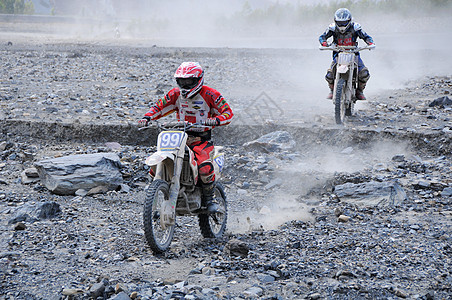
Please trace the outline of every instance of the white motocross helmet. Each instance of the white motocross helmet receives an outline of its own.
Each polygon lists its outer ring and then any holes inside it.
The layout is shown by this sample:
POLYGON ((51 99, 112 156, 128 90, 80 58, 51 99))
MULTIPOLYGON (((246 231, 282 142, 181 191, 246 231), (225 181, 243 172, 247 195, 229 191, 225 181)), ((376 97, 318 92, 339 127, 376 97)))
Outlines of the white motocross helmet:
POLYGON ((346 32, 349 27, 350 27, 352 20, 352 16, 349 10, 345 8, 339 8, 335 13, 334 20, 337 27, 340 32, 342 33, 346 32))

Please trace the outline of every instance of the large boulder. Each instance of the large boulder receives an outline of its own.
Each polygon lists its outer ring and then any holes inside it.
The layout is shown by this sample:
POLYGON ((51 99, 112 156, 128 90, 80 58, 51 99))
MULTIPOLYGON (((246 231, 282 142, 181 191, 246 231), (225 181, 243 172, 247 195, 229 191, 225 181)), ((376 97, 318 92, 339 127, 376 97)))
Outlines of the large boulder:
POLYGON ((351 183, 347 183, 334 186, 334 193, 338 196, 341 201, 366 206, 383 206, 381 207, 389 206, 391 207, 400 205, 401 202, 407 198, 406 193, 403 188, 399 185, 397 181, 382 182, 370 181, 371 182, 357 183, 359 184, 351 183))
POLYGON ((115 190, 124 182, 120 171, 121 165, 119 156, 114 153, 96 153, 94 154, 87 154, 73 155, 45 160, 35 163, 35 166, 37 170, 42 184, 51 191, 56 194, 63 195, 74 195, 76 191, 81 189, 89 191, 93 188, 101 186, 105 187, 109 190, 115 190))

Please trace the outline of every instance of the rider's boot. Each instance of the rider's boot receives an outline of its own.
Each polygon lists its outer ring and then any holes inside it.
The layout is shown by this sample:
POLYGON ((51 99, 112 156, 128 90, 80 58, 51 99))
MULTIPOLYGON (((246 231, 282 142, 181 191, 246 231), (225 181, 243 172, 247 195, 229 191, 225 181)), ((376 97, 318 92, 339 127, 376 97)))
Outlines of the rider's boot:
POLYGON ((358 86, 355 94, 356 98, 356 99, 361 100, 366 100, 366 98, 363 92, 364 89, 366 85, 366 83, 360 82, 358 82, 358 86))
POLYGON ((213 202, 214 196, 214 192, 215 182, 211 182, 213 183, 202 183, 202 200, 203 204, 207 207, 207 212, 208 214, 212 214, 218 212, 219 208, 217 204, 213 202))
POLYGON ((330 84, 329 85, 330 91, 327 97, 327 99, 333 99, 333 93, 334 85, 330 84))

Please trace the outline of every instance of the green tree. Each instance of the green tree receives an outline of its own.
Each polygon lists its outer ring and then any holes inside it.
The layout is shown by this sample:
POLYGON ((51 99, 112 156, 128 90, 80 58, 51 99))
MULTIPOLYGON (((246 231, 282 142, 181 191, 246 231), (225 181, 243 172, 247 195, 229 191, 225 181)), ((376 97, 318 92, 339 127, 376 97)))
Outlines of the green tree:
POLYGON ((34 5, 32 1, 30 0, 0 0, 0 13, 7 14, 33 14, 34 12, 34 5))

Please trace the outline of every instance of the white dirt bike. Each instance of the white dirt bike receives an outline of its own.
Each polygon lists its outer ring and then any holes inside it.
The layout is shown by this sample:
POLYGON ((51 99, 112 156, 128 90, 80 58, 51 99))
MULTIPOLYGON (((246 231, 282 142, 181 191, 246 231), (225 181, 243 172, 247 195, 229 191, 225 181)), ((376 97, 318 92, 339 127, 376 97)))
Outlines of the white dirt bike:
MULTIPOLYGON (((154 180, 146 189, 143 217, 145 237, 150 247, 154 253, 163 253, 169 248, 172 241, 176 224, 176 216, 197 216, 202 236, 206 238, 220 238, 225 231, 227 219, 227 206, 226 197, 223 186, 219 182, 225 159, 218 146, 214 148, 213 161, 216 179, 214 190, 214 201, 219 208, 215 214, 207 214, 207 209, 201 201, 202 194, 198 172, 198 168, 193 152, 187 145, 188 134, 185 132, 189 129, 203 128, 207 126, 182 122, 175 122, 163 124, 154 121, 160 131, 157 143, 157 151, 147 158, 145 163, 150 166, 150 173, 154 180)), ((156 127, 151 125, 142 129, 156 127)))
POLYGON ((333 97, 333 102, 335 106, 335 118, 336 124, 343 124, 346 116, 352 116, 355 102, 356 102, 356 95, 355 97, 358 81, 358 56, 355 54, 364 49, 371 50, 375 48, 375 45, 366 45, 365 47, 347 46, 338 46, 334 44, 327 47, 321 46, 318 48, 321 50, 329 50, 337 52, 335 78, 334 82, 333 97))

